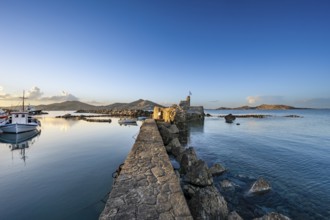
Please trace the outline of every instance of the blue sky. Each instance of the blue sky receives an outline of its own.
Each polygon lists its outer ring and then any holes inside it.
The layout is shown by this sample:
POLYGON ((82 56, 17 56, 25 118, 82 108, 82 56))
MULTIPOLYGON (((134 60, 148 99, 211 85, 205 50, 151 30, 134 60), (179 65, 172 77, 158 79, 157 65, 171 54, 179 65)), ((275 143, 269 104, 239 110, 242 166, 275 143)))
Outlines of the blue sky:
POLYGON ((285 104, 303 107, 330 107, 330 1, 324 0, 266 0, 239 0, 197 1, 172 0, 162 1, 101 1, 65 0, 33 1, 0 0, 0 106, 16 104, 18 96, 25 90, 31 104, 58 102, 69 100, 76 100, 96 104, 109 104, 115 102, 130 102, 142 98, 165 104, 177 103, 192 91, 192 104, 213 108, 224 106, 236 107, 241 105, 278 104, 285 104))

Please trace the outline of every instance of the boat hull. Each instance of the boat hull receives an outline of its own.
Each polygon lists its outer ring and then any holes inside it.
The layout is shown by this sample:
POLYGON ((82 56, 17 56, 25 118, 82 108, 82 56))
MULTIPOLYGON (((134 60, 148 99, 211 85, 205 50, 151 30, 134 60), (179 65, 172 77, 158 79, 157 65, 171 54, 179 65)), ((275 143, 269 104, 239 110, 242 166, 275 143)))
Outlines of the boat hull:
POLYGON ((25 124, 20 124, 16 123, 18 124, 6 124, 1 126, 0 129, 5 133, 21 133, 31 131, 37 129, 38 125, 37 123, 25 124))
POLYGON ((27 141, 33 138, 41 133, 41 131, 37 129, 34 130, 17 134, 13 133, 7 133, 0 135, 0 142, 4 143, 15 144, 19 144, 19 143, 27 141))

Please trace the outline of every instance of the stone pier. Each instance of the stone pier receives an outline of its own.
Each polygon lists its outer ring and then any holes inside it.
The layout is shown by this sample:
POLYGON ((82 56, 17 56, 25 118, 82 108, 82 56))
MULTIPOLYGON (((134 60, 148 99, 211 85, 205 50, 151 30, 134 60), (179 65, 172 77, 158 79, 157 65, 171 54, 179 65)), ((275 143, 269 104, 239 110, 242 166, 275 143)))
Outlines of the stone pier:
POLYGON ((115 181, 108 200, 104 209, 100 216, 101 220, 110 219, 162 219, 166 220, 175 219, 193 219, 191 215, 182 191, 180 185, 178 177, 176 176, 165 148, 155 121, 152 119, 147 119, 141 127, 140 132, 132 149, 127 157, 119 175, 115 181))

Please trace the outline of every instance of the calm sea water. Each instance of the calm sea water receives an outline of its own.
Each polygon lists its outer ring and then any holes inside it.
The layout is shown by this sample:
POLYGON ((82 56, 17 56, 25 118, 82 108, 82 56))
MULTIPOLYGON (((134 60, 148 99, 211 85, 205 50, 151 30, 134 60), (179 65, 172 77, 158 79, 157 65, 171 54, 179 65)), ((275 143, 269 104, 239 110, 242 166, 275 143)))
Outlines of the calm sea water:
MULTIPOLYGON (((195 147, 198 156, 210 165, 217 162, 225 166, 230 171, 215 179, 215 183, 227 200, 230 208, 236 210, 246 219, 271 211, 283 213, 294 219, 330 219, 330 110, 291 110, 288 111, 205 111, 215 116, 205 119, 204 123, 193 123, 189 125, 188 145, 195 147), (250 186, 260 175, 272 184, 272 192, 259 196, 252 196, 247 193, 250 186), (228 114, 269 114, 275 117, 261 119, 245 118, 236 120, 240 125, 224 123, 224 119, 216 116, 228 114), (226 190, 219 188, 219 182, 226 178, 234 184, 234 189, 226 190), (287 118, 283 116, 293 114, 299 115, 304 118, 287 118)), ((50 114, 40 117, 42 125, 41 133, 25 143, 28 147, 24 149, 13 149, 11 144, 0 142, 0 219, 97 219, 104 206, 103 200, 111 189, 112 181, 111 173, 124 161, 134 142, 134 137, 138 134, 141 123, 136 126, 120 126, 114 117, 112 123, 97 123, 53 118, 57 115, 62 115, 69 112, 50 112, 50 114)))
POLYGON ((217 186, 226 198, 231 209, 237 210, 245 219, 271 211, 276 211, 287 215, 293 219, 330 219, 330 110, 297 110, 275 111, 220 111, 210 110, 205 112, 215 117, 206 118, 204 123, 190 123, 188 145, 195 147, 198 156, 209 164, 220 163, 229 170, 226 174, 215 179, 217 186), (258 177, 264 177, 272 185, 272 192, 263 195, 255 196, 248 194, 249 188, 258 177), (234 124, 227 124, 223 119, 216 116, 230 114, 266 114, 273 115, 273 117, 260 119, 248 118, 237 118, 234 124), (226 179, 234 183, 234 188, 228 189, 221 189, 219 182, 226 179), (302 116, 302 118, 288 118, 283 116, 292 114, 302 116))
POLYGON ((102 200, 106 199, 107 193, 111 190, 112 182, 111 174, 124 161, 134 142, 134 138, 139 130, 139 126, 120 126, 114 117, 111 123, 102 123, 60 119, 53 118, 57 115, 62 115, 69 112, 50 112, 50 114, 39 117, 42 124, 41 133, 33 138, 23 143, 28 148, 15 150, 11 144, 0 142, 0 219, 6 220, 19 219, 97 219, 104 206, 102 200))

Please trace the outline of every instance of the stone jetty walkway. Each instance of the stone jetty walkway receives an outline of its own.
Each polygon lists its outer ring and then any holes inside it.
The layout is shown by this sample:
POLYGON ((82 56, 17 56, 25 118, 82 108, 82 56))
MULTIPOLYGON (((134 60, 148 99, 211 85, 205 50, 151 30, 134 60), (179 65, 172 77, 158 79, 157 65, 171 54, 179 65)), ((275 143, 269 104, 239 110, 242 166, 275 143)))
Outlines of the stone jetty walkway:
POLYGON ((100 216, 100 220, 111 219, 162 219, 166 220, 177 219, 186 219, 191 220, 193 219, 191 215, 182 191, 180 185, 178 177, 176 176, 165 148, 155 121, 152 119, 147 119, 141 127, 140 132, 132 149, 126 159, 121 171, 114 184, 108 200, 104 209, 100 216))

